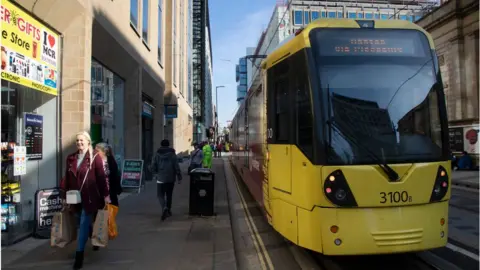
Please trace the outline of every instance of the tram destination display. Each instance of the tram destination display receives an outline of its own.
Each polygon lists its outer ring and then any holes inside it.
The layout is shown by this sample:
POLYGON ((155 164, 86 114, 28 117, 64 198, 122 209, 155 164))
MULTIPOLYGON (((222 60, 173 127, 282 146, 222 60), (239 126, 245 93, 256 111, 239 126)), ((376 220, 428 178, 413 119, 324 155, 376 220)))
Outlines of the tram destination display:
POLYGON ((319 44, 319 51, 321 56, 387 56, 410 57, 428 57, 428 41, 419 31, 379 30, 371 31, 371 29, 343 29, 339 30, 335 29, 323 29, 314 33, 313 37, 319 44))

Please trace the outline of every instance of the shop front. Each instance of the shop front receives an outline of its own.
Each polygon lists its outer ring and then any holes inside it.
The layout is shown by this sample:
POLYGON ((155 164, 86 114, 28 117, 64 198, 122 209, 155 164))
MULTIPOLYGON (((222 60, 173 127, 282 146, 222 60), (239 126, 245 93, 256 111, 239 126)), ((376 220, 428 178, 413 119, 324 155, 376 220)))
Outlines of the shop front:
POLYGON ((154 149, 153 138, 153 113, 154 107, 152 98, 146 95, 147 94, 142 94, 142 123, 141 127, 142 145, 142 159, 144 160, 143 175, 143 181, 152 181, 152 174, 148 169, 148 165, 150 164, 153 157, 154 152, 156 152, 156 149, 154 149))
POLYGON ((91 137, 94 144, 104 142, 111 145, 115 158, 120 167, 124 158, 124 96, 125 82, 123 79, 96 60, 92 58, 91 77, 91 137))
POLYGON ((58 130, 58 80, 61 41, 58 33, 34 18, 25 11, 9 1, 1 0, 2 33, 1 52, 1 186, 1 225, 2 245, 9 245, 31 235, 35 225, 35 194, 36 190, 57 187, 59 176, 57 155, 59 151, 58 130))

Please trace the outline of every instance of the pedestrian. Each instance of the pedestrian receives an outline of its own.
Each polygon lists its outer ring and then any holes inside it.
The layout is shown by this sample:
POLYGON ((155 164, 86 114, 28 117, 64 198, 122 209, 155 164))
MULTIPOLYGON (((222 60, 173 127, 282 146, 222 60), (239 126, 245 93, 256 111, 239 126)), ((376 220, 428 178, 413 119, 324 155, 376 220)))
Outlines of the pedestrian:
POLYGON ((170 147, 169 141, 165 139, 161 141, 161 146, 152 160, 151 168, 153 174, 157 176, 157 194, 162 210, 162 215, 161 217, 162 221, 171 216, 172 198, 175 181, 178 178, 178 184, 181 184, 182 177, 178 162, 178 160, 174 149, 170 147))
POLYGON ((193 169, 202 167, 203 153, 203 152, 198 143, 194 143, 194 151, 191 153, 190 162, 188 169, 188 173, 190 173, 193 169))
POLYGON ((202 159, 203 167, 206 168, 211 168, 212 164, 212 154, 213 150, 211 145, 206 142, 203 147, 202 149, 203 155, 203 161, 202 159))
MULTIPOLYGON (((76 144, 77 150, 73 153, 67 156, 66 163, 67 170, 62 186, 65 191, 79 191, 81 199, 81 203, 68 206, 80 220, 79 231, 77 241, 77 245, 74 265, 73 269, 81 269, 83 265, 85 244, 92 232, 92 224, 96 216, 98 210, 104 208, 106 204, 111 202, 109 195, 108 180, 106 175, 102 158, 97 151, 92 148, 90 135, 86 131, 80 132, 76 136, 76 144)), ((100 248, 95 246, 92 248, 96 251, 100 248)))
POLYGON ((101 156, 104 162, 105 169, 108 181, 109 187, 109 191, 111 203, 112 204, 118 207, 119 206, 118 197, 122 192, 120 181, 120 176, 118 166, 113 155, 111 148, 108 144, 104 143, 98 143, 95 148, 101 156))

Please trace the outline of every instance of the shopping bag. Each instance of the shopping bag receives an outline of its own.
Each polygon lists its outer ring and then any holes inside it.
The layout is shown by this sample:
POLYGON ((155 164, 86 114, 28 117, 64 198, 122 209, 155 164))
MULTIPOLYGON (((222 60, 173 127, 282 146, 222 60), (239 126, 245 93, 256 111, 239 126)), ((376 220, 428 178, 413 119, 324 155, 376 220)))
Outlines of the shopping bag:
POLYGON ((108 237, 109 239, 108 230, 108 218, 109 214, 106 206, 103 210, 98 210, 94 224, 93 228, 92 237, 92 245, 102 247, 106 247, 108 243, 108 237))
POLYGON ((118 207, 114 205, 110 204, 107 205, 109 215, 108 218, 108 235, 110 240, 111 240, 115 239, 118 235, 118 231, 116 221, 116 216, 118 212, 118 207))
POLYGON ((77 230, 76 229, 75 217, 71 212, 66 209, 62 209, 62 211, 56 213, 53 217, 51 231, 50 243, 52 247, 58 247, 63 248, 69 243, 73 241, 76 237, 77 230))

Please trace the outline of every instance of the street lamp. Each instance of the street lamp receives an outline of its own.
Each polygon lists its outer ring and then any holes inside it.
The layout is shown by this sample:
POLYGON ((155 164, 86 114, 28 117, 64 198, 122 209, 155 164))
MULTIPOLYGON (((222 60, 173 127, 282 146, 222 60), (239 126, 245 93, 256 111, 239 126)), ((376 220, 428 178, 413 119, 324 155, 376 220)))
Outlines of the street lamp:
POLYGON ((215 133, 216 131, 215 141, 215 143, 218 138, 218 88, 225 88, 225 86, 221 85, 220 86, 216 86, 216 103, 215 107, 216 105, 215 111, 216 109, 215 113, 216 117, 216 122, 215 133))

